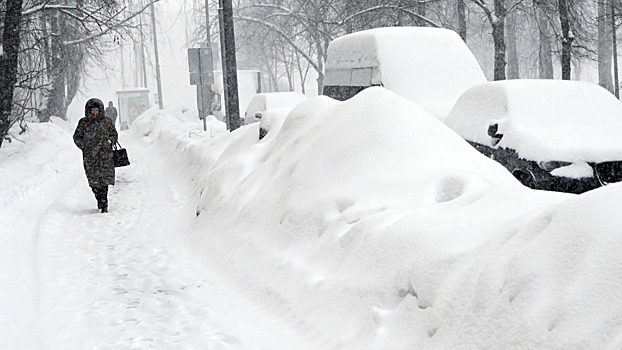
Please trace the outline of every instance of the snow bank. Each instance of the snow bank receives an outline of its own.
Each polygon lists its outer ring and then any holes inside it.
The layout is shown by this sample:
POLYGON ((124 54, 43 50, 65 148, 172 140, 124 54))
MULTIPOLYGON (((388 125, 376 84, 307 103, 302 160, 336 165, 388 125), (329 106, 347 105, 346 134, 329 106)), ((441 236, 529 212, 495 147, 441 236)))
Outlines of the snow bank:
POLYGON ((622 244, 622 233, 616 207, 613 203, 622 190, 622 186, 616 185, 592 191, 568 200, 529 220, 517 232, 509 232, 488 248, 480 252, 481 256, 476 263, 461 267, 468 272, 460 277, 476 279, 475 283, 467 282, 461 286, 455 285, 453 289, 462 288, 463 297, 450 303, 454 308, 451 315, 441 321, 432 348, 471 349, 475 348, 602 349, 616 349, 620 347, 622 331, 619 319, 622 314, 622 306, 614 301, 622 284, 622 275, 617 271, 621 260, 618 251, 622 244))
MULTIPOLYGON (((210 117, 207 132, 193 113, 177 114, 152 109, 137 119, 129 132, 162 156, 153 161, 162 161, 179 180, 174 196, 193 205, 180 228, 179 239, 226 277, 234 290, 252 297, 262 312, 271 313, 308 340, 304 349, 563 349, 572 348, 619 349, 622 345, 622 304, 617 296, 622 288, 621 263, 622 235, 619 200, 622 184, 614 184, 579 195, 527 190, 499 165, 481 155, 451 130, 413 103, 383 88, 370 88, 345 103, 318 96, 304 102, 273 126, 262 141, 257 138, 259 122, 228 133, 222 123, 210 117)), ((30 137, 43 138, 47 142, 14 143, 0 149, 0 175, 8 185, 1 193, 0 228, 2 243, 0 282, 29 297, 39 293, 22 280, 38 267, 34 252, 38 222, 27 222, 28 216, 14 210, 16 201, 31 203, 28 212, 46 212, 66 181, 73 181, 82 171, 79 152, 71 142, 72 127, 63 121, 33 125, 30 137), (10 236, 17 221, 29 238, 20 240, 10 236), (20 167, 41 162, 41 166, 31 178, 20 167), (9 270, 16 260, 22 262, 20 270, 9 270)), ((18 314, 20 323, 38 317, 36 305, 27 305, 5 296, 0 299, 5 325, 18 314)))
POLYGON ((211 264, 230 277, 231 283, 254 297, 261 307, 278 315, 317 342, 315 349, 339 349, 608 348, 618 348, 622 339, 622 303, 615 301, 622 284, 619 271, 622 234, 618 201, 622 185, 613 185, 580 195, 527 190, 496 163, 484 157, 416 105, 384 89, 372 88, 343 103, 321 96, 304 101, 290 113, 279 128, 271 130, 263 140, 257 141, 257 122, 209 140, 188 140, 187 133, 170 127, 177 122, 167 115, 153 115, 136 124, 138 135, 168 156, 172 168, 185 180, 197 206, 194 228, 185 238, 211 264), (142 127, 152 131, 141 134, 142 127))
POLYGON ((83 170, 81 153, 72 140, 73 128, 69 123, 57 118, 51 118, 49 123, 30 123, 25 134, 19 135, 19 128, 13 128, 12 133, 15 137, 11 143, 5 141, 0 149, 0 240, 0 326, 0 348, 23 348, 35 349, 41 336, 38 319, 41 315, 40 305, 37 301, 41 292, 38 288, 39 270, 39 232, 41 223, 40 219, 55 202, 55 200, 81 176, 86 181, 83 170), (23 330, 29 330, 26 339, 23 330))
POLYGON ((426 110, 441 120, 445 118, 455 102, 463 92, 474 85, 486 82, 485 76, 471 51, 456 33, 448 29, 416 27, 389 27, 366 30, 342 36, 332 41, 329 46, 327 56, 325 85, 343 85, 338 78, 351 69, 352 80, 359 80, 356 75, 366 73, 366 84, 351 84, 365 86, 370 85, 381 85, 390 90, 419 104, 426 110), (368 73, 365 68, 372 68, 368 73), (333 77, 338 79, 332 82, 333 77))
MULTIPOLYGON (((80 150, 74 145, 72 137, 73 133, 73 125, 54 116, 49 123, 29 123, 25 134, 19 135, 19 128, 15 127, 11 132, 16 137, 11 143, 5 141, 0 149, 0 177, 2 184, 0 191, 0 213, 7 213, 11 207, 21 200, 32 200, 33 195, 44 197, 45 187, 63 178, 66 171, 74 171, 77 166, 82 167, 80 150), (67 157, 78 160, 74 163, 67 163, 67 157), (10 166, 4 166, 4 162, 10 162, 10 166), (41 181, 42 177, 47 181, 41 181)), ((9 219, 8 215, 2 215, 0 219, 9 219)))
POLYGON ((609 92, 596 84, 576 81, 544 80, 509 80, 482 84, 470 89, 462 95, 446 119, 445 123, 465 138, 492 147, 491 139, 487 134, 488 125, 492 119, 498 121, 500 134, 505 134, 497 146, 515 149, 524 158, 539 161, 596 162, 622 160, 622 104, 609 92))

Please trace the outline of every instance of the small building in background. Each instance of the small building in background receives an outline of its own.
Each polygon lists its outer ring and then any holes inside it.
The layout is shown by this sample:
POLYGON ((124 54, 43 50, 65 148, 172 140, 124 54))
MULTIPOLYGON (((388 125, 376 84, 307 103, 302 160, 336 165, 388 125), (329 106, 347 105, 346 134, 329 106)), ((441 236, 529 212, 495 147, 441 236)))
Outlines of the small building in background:
POLYGON ((149 90, 141 87, 129 88, 117 91, 118 103, 117 107, 120 130, 127 130, 138 116, 145 112, 151 105, 149 99, 149 90))

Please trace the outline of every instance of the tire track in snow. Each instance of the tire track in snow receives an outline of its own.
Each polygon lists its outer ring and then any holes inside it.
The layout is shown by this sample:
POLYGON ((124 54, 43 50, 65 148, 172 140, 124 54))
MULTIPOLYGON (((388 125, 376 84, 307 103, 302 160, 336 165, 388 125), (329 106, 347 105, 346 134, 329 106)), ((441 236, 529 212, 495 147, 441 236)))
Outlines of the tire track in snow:
POLYGON ((57 159, 51 159, 47 166, 37 169, 21 182, 2 189, 2 203, 0 203, 0 231, 2 232, 0 244, 0 331, 0 349, 37 349, 42 341, 39 322, 40 280, 38 254, 38 238, 43 216, 66 191, 72 187, 82 168, 81 163, 75 162, 78 153, 71 149, 60 149, 58 145, 57 159))

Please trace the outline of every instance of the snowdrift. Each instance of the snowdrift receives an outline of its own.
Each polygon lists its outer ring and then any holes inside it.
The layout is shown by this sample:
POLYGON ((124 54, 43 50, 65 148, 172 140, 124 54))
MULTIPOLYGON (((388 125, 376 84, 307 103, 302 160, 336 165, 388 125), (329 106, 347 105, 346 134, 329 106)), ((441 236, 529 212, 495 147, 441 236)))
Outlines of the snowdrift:
MULTIPOLYGON (((198 123, 155 112, 145 114, 132 125, 135 135, 161 154, 171 172, 183 180, 188 200, 197 203, 193 229, 181 236, 210 264, 218 268, 236 288, 254 296, 259 305, 277 314, 315 341, 316 349, 338 349, 620 348, 622 344, 622 304, 616 298, 621 288, 622 219, 618 213, 622 185, 613 185, 578 196, 525 189, 501 166, 481 155, 456 134, 412 102, 382 88, 369 88, 348 101, 338 102, 323 96, 308 99, 292 110, 282 124, 275 124, 264 139, 258 141, 258 122, 229 133, 208 133, 206 137, 194 137, 191 131, 198 123)), ((220 124, 212 120, 209 127, 222 131, 220 124)))
POLYGON ((30 200, 31 196, 38 196, 40 201, 45 201, 47 192, 55 190, 52 187, 64 179, 68 178, 67 173, 82 170, 82 164, 68 163, 66 158, 80 156, 80 152, 74 144, 72 139, 73 129, 69 123, 59 118, 53 117, 49 123, 30 123, 25 134, 19 135, 17 126, 13 130, 16 139, 11 142, 4 142, 0 154, 0 177, 2 184, 0 191, 0 213, 6 214, 0 216, 0 230, 3 230, 1 225, 5 220, 9 231, 11 224, 15 223, 16 218, 8 214, 18 201, 30 200), (26 142, 31 139, 38 140, 35 142, 26 142), (5 162, 11 166, 3 166, 5 162))

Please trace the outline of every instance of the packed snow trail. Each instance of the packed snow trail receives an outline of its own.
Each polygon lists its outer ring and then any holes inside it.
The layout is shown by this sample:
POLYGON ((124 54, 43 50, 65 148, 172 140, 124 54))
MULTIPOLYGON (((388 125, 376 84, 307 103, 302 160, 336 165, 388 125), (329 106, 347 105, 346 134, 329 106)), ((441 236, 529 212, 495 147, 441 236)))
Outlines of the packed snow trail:
POLYGON ((51 205, 36 200, 23 204, 30 215, 41 215, 30 219, 34 232, 33 247, 24 259, 33 266, 30 281, 31 293, 22 297, 31 310, 27 313, 22 312, 20 325, 11 327, 13 334, 6 336, 0 343, 14 347, 17 341, 26 349, 270 349, 313 348, 311 339, 305 339, 283 320, 269 314, 248 300, 243 293, 234 291, 194 253, 183 242, 185 226, 195 214, 190 204, 177 189, 175 181, 166 177, 166 169, 158 168, 157 159, 139 143, 122 136, 121 143, 127 147, 132 166, 117 169, 117 184, 109 190, 109 214, 99 213, 78 159, 74 159, 61 184, 51 187, 45 198, 52 198, 51 205))

